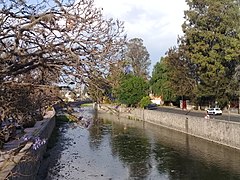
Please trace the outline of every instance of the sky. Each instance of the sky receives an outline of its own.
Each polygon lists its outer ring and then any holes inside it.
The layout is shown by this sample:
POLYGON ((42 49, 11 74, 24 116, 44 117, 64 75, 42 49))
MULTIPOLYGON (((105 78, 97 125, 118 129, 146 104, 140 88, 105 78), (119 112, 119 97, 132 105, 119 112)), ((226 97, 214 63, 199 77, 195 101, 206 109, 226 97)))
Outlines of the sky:
POLYGON ((151 62, 150 71, 151 72, 155 64, 159 62, 160 58, 164 56, 167 50, 171 47, 177 45, 177 40, 178 36, 183 34, 181 27, 184 21, 184 10, 189 9, 184 0, 120 0, 95 0, 96 7, 103 8, 103 13, 106 18, 111 18, 118 19, 124 22, 125 31, 127 35, 128 40, 132 38, 141 38, 150 55, 151 62))

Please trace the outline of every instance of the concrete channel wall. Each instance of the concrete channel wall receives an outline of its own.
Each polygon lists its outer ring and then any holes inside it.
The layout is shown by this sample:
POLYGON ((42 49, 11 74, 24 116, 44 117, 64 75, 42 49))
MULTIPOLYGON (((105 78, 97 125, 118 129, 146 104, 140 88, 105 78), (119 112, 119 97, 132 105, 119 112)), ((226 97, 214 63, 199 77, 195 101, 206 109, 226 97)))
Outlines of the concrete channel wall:
POLYGON ((126 117, 130 119, 140 120, 161 126, 178 131, 198 137, 214 142, 234 148, 240 150, 240 123, 218 120, 210 119, 206 119, 203 117, 197 117, 185 115, 169 113, 165 112, 149 110, 142 109, 128 108, 121 108, 123 107, 117 109, 113 106, 105 105, 101 105, 98 110, 116 114, 122 117, 126 117))
MULTIPOLYGON (((4 150, 0 152, 0 180, 6 179, 15 180, 34 180, 37 178, 37 174, 47 146, 47 142, 39 148, 35 150, 33 148, 33 143, 34 142, 30 141, 22 145, 20 144, 24 142, 17 141, 9 143, 5 146, 14 147, 9 150, 4 150)), ((25 129, 25 134, 30 137, 38 137, 43 140, 44 139, 47 141, 51 135, 53 130, 55 126, 55 111, 49 111, 46 115, 42 121, 37 121, 34 127, 25 129)))
MULTIPOLYGON (((146 133, 147 137, 149 131, 155 134, 154 139, 155 143, 160 143, 163 147, 167 147, 174 150, 183 155, 186 155, 195 159, 199 160, 205 164, 213 164, 224 169, 228 171, 239 173, 240 171, 240 167, 238 162, 240 162, 240 151, 236 149, 221 145, 221 144, 208 141, 202 138, 198 138, 178 131, 174 131, 167 128, 156 125, 152 123, 147 123, 143 121, 138 121, 130 120, 124 117, 119 117, 114 114, 107 113, 102 111, 98 113, 98 118, 102 119, 107 120, 115 121, 117 124, 121 124, 126 127, 132 127, 137 128, 141 130, 143 129, 147 129, 146 133)), ((152 137, 152 134, 149 136, 152 137)))

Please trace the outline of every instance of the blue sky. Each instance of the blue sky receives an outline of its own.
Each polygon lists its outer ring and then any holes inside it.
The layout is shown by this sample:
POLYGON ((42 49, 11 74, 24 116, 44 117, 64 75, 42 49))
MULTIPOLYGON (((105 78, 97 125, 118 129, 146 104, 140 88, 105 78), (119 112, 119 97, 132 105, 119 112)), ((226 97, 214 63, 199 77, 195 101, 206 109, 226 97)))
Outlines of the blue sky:
POLYGON ((111 18, 118 19, 125 22, 124 24, 128 39, 135 38, 142 38, 145 45, 150 55, 151 63, 151 72, 153 67, 165 53, 169 48, 177 44, 177 39, 179 35, 182 35, 182 31, 181 26, 184 21, 184 10, 189 9, 184 0, 123 0, 116 1, 112 0, 94 0, 97 7, 103 7, 103 13, 107 18, 111 18))

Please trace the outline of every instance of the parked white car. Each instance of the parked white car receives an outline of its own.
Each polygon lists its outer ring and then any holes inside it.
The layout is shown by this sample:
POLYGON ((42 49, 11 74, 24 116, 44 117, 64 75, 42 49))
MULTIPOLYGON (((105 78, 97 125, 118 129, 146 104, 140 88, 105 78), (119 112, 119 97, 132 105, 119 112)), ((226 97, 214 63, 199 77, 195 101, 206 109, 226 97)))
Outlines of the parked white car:
POLYGON ((208 109, 207 110, 207 114, 212 115, 222 115, 222 110, 219 108, 210 108, 208 109))

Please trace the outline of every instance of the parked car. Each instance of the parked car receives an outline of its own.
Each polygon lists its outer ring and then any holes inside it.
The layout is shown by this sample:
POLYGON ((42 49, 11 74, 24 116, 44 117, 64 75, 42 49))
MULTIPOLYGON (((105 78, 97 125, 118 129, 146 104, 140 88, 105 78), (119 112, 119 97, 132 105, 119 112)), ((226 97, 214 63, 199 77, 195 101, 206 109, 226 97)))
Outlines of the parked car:
POLYGON ((219 108, 210 108, 208 109, 207 110, 207 114, 212 115, 222 115, 222 110, 219 108))
POLYGON ((157 104, 153 103, 151 104, 150 104, 144 107, 144 109, 153 110, 158 108, 157 104))

